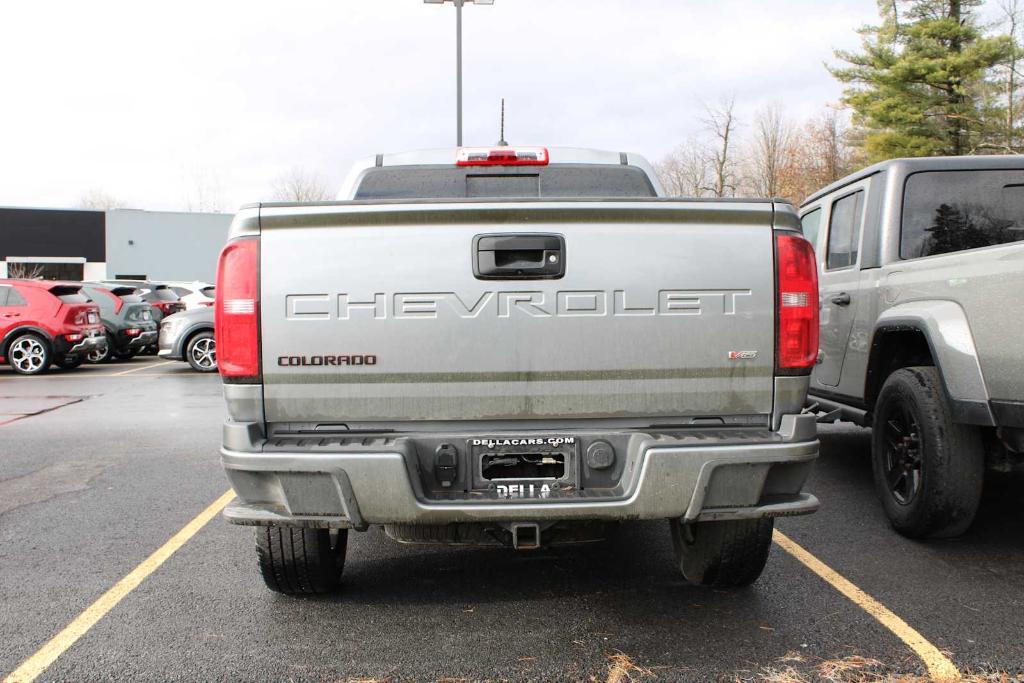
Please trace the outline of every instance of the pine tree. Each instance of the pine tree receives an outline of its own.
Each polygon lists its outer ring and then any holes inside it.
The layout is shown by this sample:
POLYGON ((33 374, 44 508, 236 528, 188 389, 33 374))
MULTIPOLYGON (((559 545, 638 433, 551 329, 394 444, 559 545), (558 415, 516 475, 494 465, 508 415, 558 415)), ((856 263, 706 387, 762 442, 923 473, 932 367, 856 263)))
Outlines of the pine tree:
POLYGON ((1000 132, 1002 112, 992 110, 991 102, 982 102, 989 75, 995 66, 1006 62, 1014 54, 1015 46, 1011 36, 985 36, 972 11, 982 0, 878 0, 882 24, 861 28, 863 52, 835 52, 848 66, 829 68, 835 77, 848 85, 842 101, 853 109, 855 124, 863 128, 865 149, 871 161, 902 156, 963 155, 980 151, 1000 132))

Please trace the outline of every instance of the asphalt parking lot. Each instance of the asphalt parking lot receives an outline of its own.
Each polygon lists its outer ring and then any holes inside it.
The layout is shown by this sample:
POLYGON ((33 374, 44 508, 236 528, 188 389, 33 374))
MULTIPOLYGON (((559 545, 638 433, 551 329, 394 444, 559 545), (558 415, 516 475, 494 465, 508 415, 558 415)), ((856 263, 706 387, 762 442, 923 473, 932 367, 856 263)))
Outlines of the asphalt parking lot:
POLYGON ((185 364, 149 358, 27 378, 0 368, 0 675, 41 680, 556 680, 875 680, 878 676, 934 675, 944 659, 964 674, 1019 673, 1024 667, 1024 483, 1018 475, 991 476, 977 524, 961 539, 928 543, 911 542, 892 533, 871 491, 868 432, 848 425, 823 427, 821 459, 808 488, 824 501, 814 516, 780 520, 781 536, 762 578, 748 590, 724 592, 689 587, 672 567, 670 542, 665 523, 629 523, 603 543, 517 554, 512 550, 400 546, 375 530, 352 537, 343 594, 327 599, 289 599, 266 591, 257 577, 250 531, 225 524, 216 513, 228 488, 216 457, 223 410, 218 377, 195 374, 185 364), (163 562, 146 560, 159 548, 163 562), (847 587, 845 595, 822 576, 847 587))

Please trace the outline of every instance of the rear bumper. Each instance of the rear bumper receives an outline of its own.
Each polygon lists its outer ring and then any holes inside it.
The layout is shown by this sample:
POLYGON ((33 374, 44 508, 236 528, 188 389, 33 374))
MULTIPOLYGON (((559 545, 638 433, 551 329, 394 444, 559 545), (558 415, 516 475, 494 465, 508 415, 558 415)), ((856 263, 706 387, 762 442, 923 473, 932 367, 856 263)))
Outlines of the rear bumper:
POLYGON ((54 338, 54 350, 58 357, 63 356, 86 354, 95 349, 107 346, 106 336, 103 328, 96 327, 83 332, 86 335, 80 340, 76 342, 72 342, 67 340, 64 335, 59 335, 54 338))
POLYGON ((670 439, 646 439, 630 456, 618 495, 582 491, 539 499, 483 497, 475 499, 441 500, 426 497, 407 450, 396 443, 393 450, 330 452, 295 449, 288 452, 242 452, 222 448, 222 463, 238 497, 223 512, 228 521, 244 525, 364 528, 371 524, 439 524, 481 522, 619 520, 683 518, 688 521, 742 519, 807 514, 818 509, 817 498, 801 490, 818 452, 813 416, 786 415, 781 430, 772 441, 746 444, 718 444, 706 438, 675 443, 670 439))
POLYGON ((119 333, 118 338, 120 345, 123 350, 139 350, 152 345, 157 342, 157 332, 154 325, 152 329, 146 329, 135 337, 126 336, 123 331, 119 333))

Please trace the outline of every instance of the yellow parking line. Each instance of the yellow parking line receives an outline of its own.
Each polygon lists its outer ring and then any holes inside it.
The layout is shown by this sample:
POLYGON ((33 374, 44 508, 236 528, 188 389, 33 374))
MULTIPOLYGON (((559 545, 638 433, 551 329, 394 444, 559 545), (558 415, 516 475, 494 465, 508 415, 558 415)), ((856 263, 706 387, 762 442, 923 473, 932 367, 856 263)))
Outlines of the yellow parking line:
POLYGON ((121 376, 136 372, 145 369, 151 369, 176 363, 179 361, 168 360, 163 362, 152 364, 154 363, 147 363, 139 366, 139 367, 115 373, 108 376, 121 376))
POLYGON ((822 562, 809 552, 776 528, 773 539, 775 543, 850 600, 867 612, 913 650, 924 663, 932 680, 942 682, 960 681, 962 677, 956 665, 930 642, 898 616, 879 602, 822 562))
POLYGON ((29 683, 37 678, 58 658, 144 580, 155 571, 198 532, 234 498, 234 492, 229 490, 198 515, 98 599, 34 654, 27 659, 15 670, 3 679, 3 683, 29 683))

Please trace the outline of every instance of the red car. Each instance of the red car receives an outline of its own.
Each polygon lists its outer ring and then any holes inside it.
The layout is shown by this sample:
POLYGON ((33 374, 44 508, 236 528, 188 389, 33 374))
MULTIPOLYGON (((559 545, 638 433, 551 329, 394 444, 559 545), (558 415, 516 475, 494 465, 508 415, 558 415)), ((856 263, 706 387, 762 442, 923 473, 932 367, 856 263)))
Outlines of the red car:
POLYGON ((31 375, 42 373, 52 364, 69 370, 80 365, 90 351, 107 343, 98 307, 82 292, 80 283, 38 280, 0 279, 0 362, 7 362, 16 373, 31 375))

